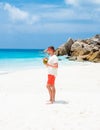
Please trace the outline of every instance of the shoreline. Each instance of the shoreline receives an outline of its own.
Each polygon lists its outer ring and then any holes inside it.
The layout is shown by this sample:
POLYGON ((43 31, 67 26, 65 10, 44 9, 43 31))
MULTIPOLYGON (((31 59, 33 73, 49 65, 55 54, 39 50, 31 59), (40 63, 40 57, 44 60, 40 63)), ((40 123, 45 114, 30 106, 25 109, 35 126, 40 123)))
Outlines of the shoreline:
MULTIPOLYGON (((39 61, 37 62, 40 62, 42 63, 39 63, 38 64, 39 65, 22 65, 24 66, 21 65, 20 67, 18 63, 18 66, 15 67, 16 63, 13 65, 9 67, 9 64, 8 67, 6 66, 0 69, 0 75, 2 75, 16 72, 19 71, 17 72, 22 71, 28 70, 39 69, 44 69, 45 67, 42 62, 42 59, 41 60, 41 61, 39 61), (39 64, 42 64, 40 66, 39 64)), ((62 57, 62 58, 59 62, 59 66, 62 67, 77 66, 82 66, 94 64, 95 65, 96 64, 100 64, 100 63, 87 62, 89 61, 85 62, 71 61, 66 61, 68 60, 64 57, 62 57)))
MULTIPOLYGON (((84 82, 86 82, 86 85, 91 84, 91 88, 93 87, 95 89, 93 86, 94 85, 96 87, 97 85, 99 90, 99 88, 98 84, 93 84, 90 83, 92 82, 92 80, 96 82, 100 82, 99 73, 100 75, 100 63, 88 63, 90 64, 85 64, 67 65, 69 66, 64 65, 60 65, 58 69, 57 79, 56 80, 56 85, 58 86, 62 86, 62 85, 66 86, 67 84, 67 88, 66 89, 72 88, 74 91, 74 85, 76 86, 75 88, 79 88, 77 87, 82 86, 81 88, 82 90, 82 87, 85 88, 84 86, 84 82), (72 87, 68 87, 67 83, 65 82, 68 82, 69 86, 71 86, 72 87)), ((47 69, 44 65, 43 69, 42 67, 24 69, 20 70, 18 70, 10 72, 7 73, 6 71, 4 72, 1 71, 0 78, 0 82, 1 86, 0 84, 1 87, 4 82, 3 81, 7 78, 10 83, 14 82, 16 83, 18 81, 22 81, 22 82, 26 79, 26 81, 31 79, 30 83, 34 85, 34 80, 38 82, 38 78, 42 80, 40 82, 44 83, 45 84, 47 76, 47 69), (25 79, 23 79, 24 77, 25 79)), ((24 83, 23 85, 25 85, 24 83)), ((99 84, 100 86, 100 83, 99 84)))

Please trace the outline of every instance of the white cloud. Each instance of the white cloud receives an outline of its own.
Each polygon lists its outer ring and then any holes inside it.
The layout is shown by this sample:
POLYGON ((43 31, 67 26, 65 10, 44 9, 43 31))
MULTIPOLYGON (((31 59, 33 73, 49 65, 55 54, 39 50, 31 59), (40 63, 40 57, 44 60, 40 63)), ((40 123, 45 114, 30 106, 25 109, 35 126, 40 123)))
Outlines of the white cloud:
MULTIPOLYGON (((27 7, 23 10, 17 7, 11 5, 7 3, 3 5, 3 7, 5 11, 9 14, 10 18, 13 22, 21 22, 31 24, 39 22, 40 23, 57 22, 67 22, 74 20, 72 21, 86 20, 99 21, 99 17, 100 9, 98 8, 93 9, 95 8, 92 8, 91 10, 91 6, 87 9, 84 7, 80 7, 76 8, 72 7, 71 8, 56 6, 58 5, 51 5, 47 4, 49 5, 42 4, 34 5, 34 4, 27 7), (30 7, 31 9, 31 10, 29 13, 30 7), (33 13, 34 11, 34 14, 31 14, 33 13), (27 9, 28 11, 26 11, 27 9), (31 11, 32 13, 30 13, 31 11)), ((80 2, 82 2, 82 0, 66 0, 66 2, 67 2, 74 5, 79 5, 80 2)), ((84 0, 85 3, 87 1, 85 0, 84 0)), ((98 1, 100 0, 95 0, 98 1)), ((90 0, 87 0, 88 1, 90 0)))
POLYGON ((52 34, 55 33, 53 34, 64 33, 85 33, 96 32, 98 31, 99 33, 99 27, 98 29, 99 24, 95 25, 96 24, 83 24, 85 23, 81 24, 67 23, 68 24, 64 23, 47 23, 43 24, 39 24, 36 26, 26 25, 28 26, 21 25, 17 25, 12 29, 16 30, 14 31, 19 33, 22 32, 32 33, 41 34, 39 33, 44 34, 42 33, 48 34, 48 33, 52 34))
MULTIPOLYGON (((72 5, 70 8, 71 12, 73 11, 73 13, 69 13, 70 14, 68 18, 72 17, 73 20, 77 19, 77 20, 81 19, 80 20, 84 19, 82 20, 91 20, 91 22, 95 22, 93 21, 98 22, 100 21, 99 19, 100 15, 100 0, 65 0, 66 5, 72 5)), ((66 9, 68 12, 67 6, 66 9)))
MULTIPOLYGON (((92 8, 90 5, 90 7, 86 9, 86 7, 80 7, 79 5, 81 4, 82 0, 67 0, 65 1, 70 3, 68 4, 75 5, 74 7, 72 6, 62 6, 62 7, 58 5, 48 5, 42 4, 33 5, 35 4, 29 5, 25 5, 20 8, 11 5, 7 3, 3 4, 3 8, 6 11, 2 12, 5 13, 6 12, 12 22, 15 22, 15 24, 13 24, 10 22, 5 20, 6 22, 7 23, 11 25, 10 27, 9 25, 9 30, 11 29, 12 33, 14 31, 19 33, 20 32, 30 32, 43 33, 43 32, 47 33, 51 32, 52 33, 61 33, 66 32, 64 33, 71 32, 90 32, 88 31, 92 32, 98 30, 99 26, 100 19, 99 21, 100 8, 92 8), (33 26, 33 23, 35 23, 35 26, 33 26), (17 22, 21 24, 16 24, 17 22), (76 7, 77 5, 78 7, 78 8, 76 7), (34 15, 33 13, 34 11, 34 15)), ((84 0, 85 2, 87 1, 85 0, 84 0)), ((99 1, 95 2, 96 3, 99 1)), ((2 4, 0 4, 1 5, 2 7, 2 4)), ((88 1, 90 0, 86 0, 88 1)))
POLYGON ((10 5, 11 4, 6 3, 4 6, 4 10, 8 11, 10 16, 13 20, 24 20, 28 18, 28 13, 19 9, 15 7, 10 5))
POLYGON ((79 1, 77 0, 65 0, 66 5, 67 4, 74 5, 78 5, 79 1))
POLYGON ((89 5, 94 4, 100 4, 100 0, 65 0, 65 3, 68 4, 75 6, 78 5, 82 5, 91 4, 89 5))
POLYGON ((38 21, 39 19, 39 17, 38 16, 29 14, 29 13, 18 8, 9 4, 10 3, 6 3, 6 5, 5 3, 3 7, 4 9, 4 10, 8 12, 9 15, 11 20, 14 22, 19 22, 17 21, 21 22, 25 22, 29 24, 32 24, 38 21))
POLYGON ((100 4, 100 0, 93 0, 94 3, 100 4))
POLYGON ((84 12, 81 8, 80 10, 79 8, 80 12, 73 9, 70 9, 62 8, 57 10, 56 10, 52 12, 48 12, 44 13, 41 14, 41 17, 49 21, 60 22, 69 22, 71 19, 71 21, 74 20, 78 20, 76 21, 83 20, 90 20, 92 15, 91 16, 89 12, 84 12), (82 13, 83 14, 80 13, 81 11, 82 13))

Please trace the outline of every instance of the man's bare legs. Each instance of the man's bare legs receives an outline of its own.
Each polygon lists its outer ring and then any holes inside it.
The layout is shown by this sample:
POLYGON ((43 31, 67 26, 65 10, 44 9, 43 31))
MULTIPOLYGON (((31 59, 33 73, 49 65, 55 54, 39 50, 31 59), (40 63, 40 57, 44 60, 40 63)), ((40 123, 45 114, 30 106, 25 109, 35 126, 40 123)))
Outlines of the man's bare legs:
POLYGON ((55 86, 52 86, 52 102, 55 102, 55 97, 56 91, 55 86))
POLYGON ((55 95, 56 93, 55 86, 53 86, 47 85, 48 93, 49 91, 50 101, 51 103, 55 102, 55 95))
POLYGON ((52 90, 50 86, 50 85, 47 84, 47 88, 49 93, 50 99, 51 102, 52 100, 52 90))

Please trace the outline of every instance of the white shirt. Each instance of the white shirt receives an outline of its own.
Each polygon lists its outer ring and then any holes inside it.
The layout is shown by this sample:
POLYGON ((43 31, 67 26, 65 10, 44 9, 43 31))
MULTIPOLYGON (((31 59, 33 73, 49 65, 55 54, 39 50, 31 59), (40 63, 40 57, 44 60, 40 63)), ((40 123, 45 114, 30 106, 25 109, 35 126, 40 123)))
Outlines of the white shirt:
MULTIPOLYGON (((58 59, 56 55, 53 55, 52 57, 51 55, 48 61, 48 64, 53 65, 56 63, 58 63, 58 59)), ((55 68, 48 66, 48 74, 50 74, 56 76, 57 74, 57 68, 55 68)))

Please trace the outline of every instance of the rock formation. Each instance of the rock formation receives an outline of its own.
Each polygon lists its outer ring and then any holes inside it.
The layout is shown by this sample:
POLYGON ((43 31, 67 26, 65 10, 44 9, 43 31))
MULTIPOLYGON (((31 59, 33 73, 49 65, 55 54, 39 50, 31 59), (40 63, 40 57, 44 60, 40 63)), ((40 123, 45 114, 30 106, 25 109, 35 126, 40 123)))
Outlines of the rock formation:
POLYGON ((71 47, 74 42, 71 38, 69 39, 68 40, 68 41, 60 46, 56 51, 55 54, 58 56, 62 56, 68 54, 66 55, 71 56, 71 47))
POLYGON ((79 40, 73 41, 75 40, 70 39, 64 44, 59 47, 56 51, 55 54, 59 56, 66 55, 70 56, 69 57, 69 60, 85 61, 98 62, 100 62, 100 35, 97 35, 93 37, 88 39, 83 40, 79 40))

